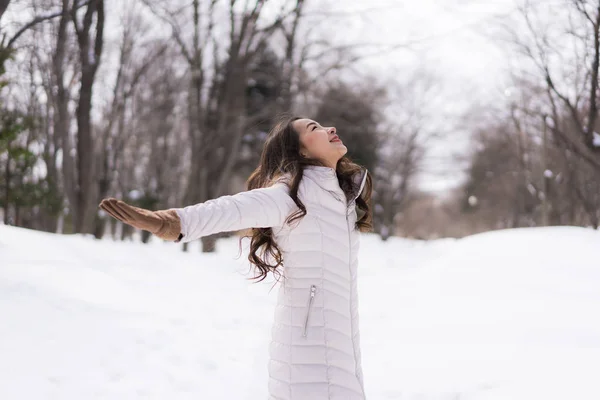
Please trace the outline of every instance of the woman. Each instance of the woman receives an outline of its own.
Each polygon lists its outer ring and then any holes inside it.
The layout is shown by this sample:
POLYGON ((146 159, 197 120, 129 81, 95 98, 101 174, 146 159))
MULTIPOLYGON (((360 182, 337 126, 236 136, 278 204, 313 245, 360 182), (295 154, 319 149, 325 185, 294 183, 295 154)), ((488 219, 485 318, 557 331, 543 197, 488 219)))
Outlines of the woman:
POLYGON ((135 227, 147 230, 166 240, 188 242, 210 234, 252 228, 249 260, 258 270, 257 279, 263 280, 270 271, 282 277, 271 335, 269 370, 269 400, 365 400, 362 372, 358 315, 357 272, 357 255, 359 247, 359 231, 371 231, 371 179, 366 170, 345 157, 347 149, 338 136, 334 127, 327 128, 308 118, 285 118, 270 131, 264 147, 259 166, 247 180, 248 191, 224 196, 182 208, 156 211, 143 210, 114 199, 106 199, 99 205, 112 216, 135 227))

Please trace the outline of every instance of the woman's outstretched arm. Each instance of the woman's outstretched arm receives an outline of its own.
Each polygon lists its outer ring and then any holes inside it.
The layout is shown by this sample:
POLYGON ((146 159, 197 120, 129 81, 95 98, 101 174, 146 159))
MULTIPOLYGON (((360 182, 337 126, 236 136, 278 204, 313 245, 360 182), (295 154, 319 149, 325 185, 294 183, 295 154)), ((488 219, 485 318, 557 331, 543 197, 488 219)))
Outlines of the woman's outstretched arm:
POLYGON ((181 242, 187 242, 216 233, 233 231, 250 228, 282 226, 287 218, 297 206, 289 195, 289 188, 285 183, 279 182, 269 187, 253 189, 232 195, 226 195, 187 207, 174 209, 180 218, 182 235, 181 242))
POLYGON ((153 211, 132 206, 120 200, 112 198, 105 199, 100 203, 100 207, 113 217, 136 228, 146 230, 165 240, 180 242, 187 242, 216 233, 232 231, 255 227, 271 227, 282 226, 287 218, 297 206, 289 195, 289 188, 285 183, 279 182, 267 188, 259 188, 230 195, 226 195, 187 207, 153 211))

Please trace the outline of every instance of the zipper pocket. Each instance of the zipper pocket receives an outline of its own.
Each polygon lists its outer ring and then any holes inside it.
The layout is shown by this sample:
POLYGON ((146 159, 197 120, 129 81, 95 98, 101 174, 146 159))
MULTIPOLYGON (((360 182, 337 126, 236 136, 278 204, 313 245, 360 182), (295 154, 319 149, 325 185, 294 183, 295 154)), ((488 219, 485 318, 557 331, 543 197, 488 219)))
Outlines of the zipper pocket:
POLYGON ((307 330, 310 312, 311 306, 315 296, 316 292, 316 285, 312 284, 310 288, 310 295, 309 297, 305 320, 303 333, 303 337, 307 337, 307 330))

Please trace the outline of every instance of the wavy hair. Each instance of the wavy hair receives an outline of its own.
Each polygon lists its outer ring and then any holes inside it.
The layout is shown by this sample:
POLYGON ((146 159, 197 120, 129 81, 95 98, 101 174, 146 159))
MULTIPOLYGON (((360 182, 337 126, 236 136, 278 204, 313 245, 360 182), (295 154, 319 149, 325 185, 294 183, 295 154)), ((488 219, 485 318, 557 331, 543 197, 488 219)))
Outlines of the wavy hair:
MULTIPOLYGON (((287 217, 285 223, 290 224, 306 215, 306 208, 298 196, 299 185, 303 176, 304 167, 309 165, 326 166, 318 160, 304 157, 300 153, 301 145, 298 132, 294 129, 292 123, 302 117, 283 114, 277 118, 277 122, 270 131, 265 142, 258 167, 254 170, 246 182, 247 190, 266 187, 270 186, 285 174, 291 178, 285 181, 289 188, 289 194, 299 209, 287 217)), ((281 275, 279 267, 283 265, 283 258, 280 250, 273 236, 273 228, 251 228, 248 233, 240 238, 240 253, 242 238, 250 238, 250 251, 248 257, 249 262, 254 265, 257 275, 251 279, 261 281, 265 279, 270 271, 277 276, 277 281, 281 275)), ((372 182, 370 174, 367 174, 367 178, 361 194, 356 200, 357 213, 362 216, 356 221, 356 228, 363 232, 373 231, 371 206, 372 182)), ((348 199, 360 189, 351 177, 358 172, 363 168, 345 156, 338 161, 336 168, 336 174, 341 188, 348 199)))

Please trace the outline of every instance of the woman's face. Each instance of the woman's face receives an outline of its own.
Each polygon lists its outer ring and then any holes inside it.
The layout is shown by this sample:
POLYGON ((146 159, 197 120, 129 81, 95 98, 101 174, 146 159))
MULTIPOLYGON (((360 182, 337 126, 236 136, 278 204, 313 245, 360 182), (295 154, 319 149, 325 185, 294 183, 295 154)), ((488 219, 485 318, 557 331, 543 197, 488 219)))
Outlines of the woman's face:
POLYGON ((306 157, 320 160, 330 167, 335 169, 338 161, 341 158, 347 153, 347 148, 338 137, 334 127, 324 127, 314 120, 308 119, 299 119, 292 122, 294 129, 299 135, 301 146, 301 153, 306 157))

